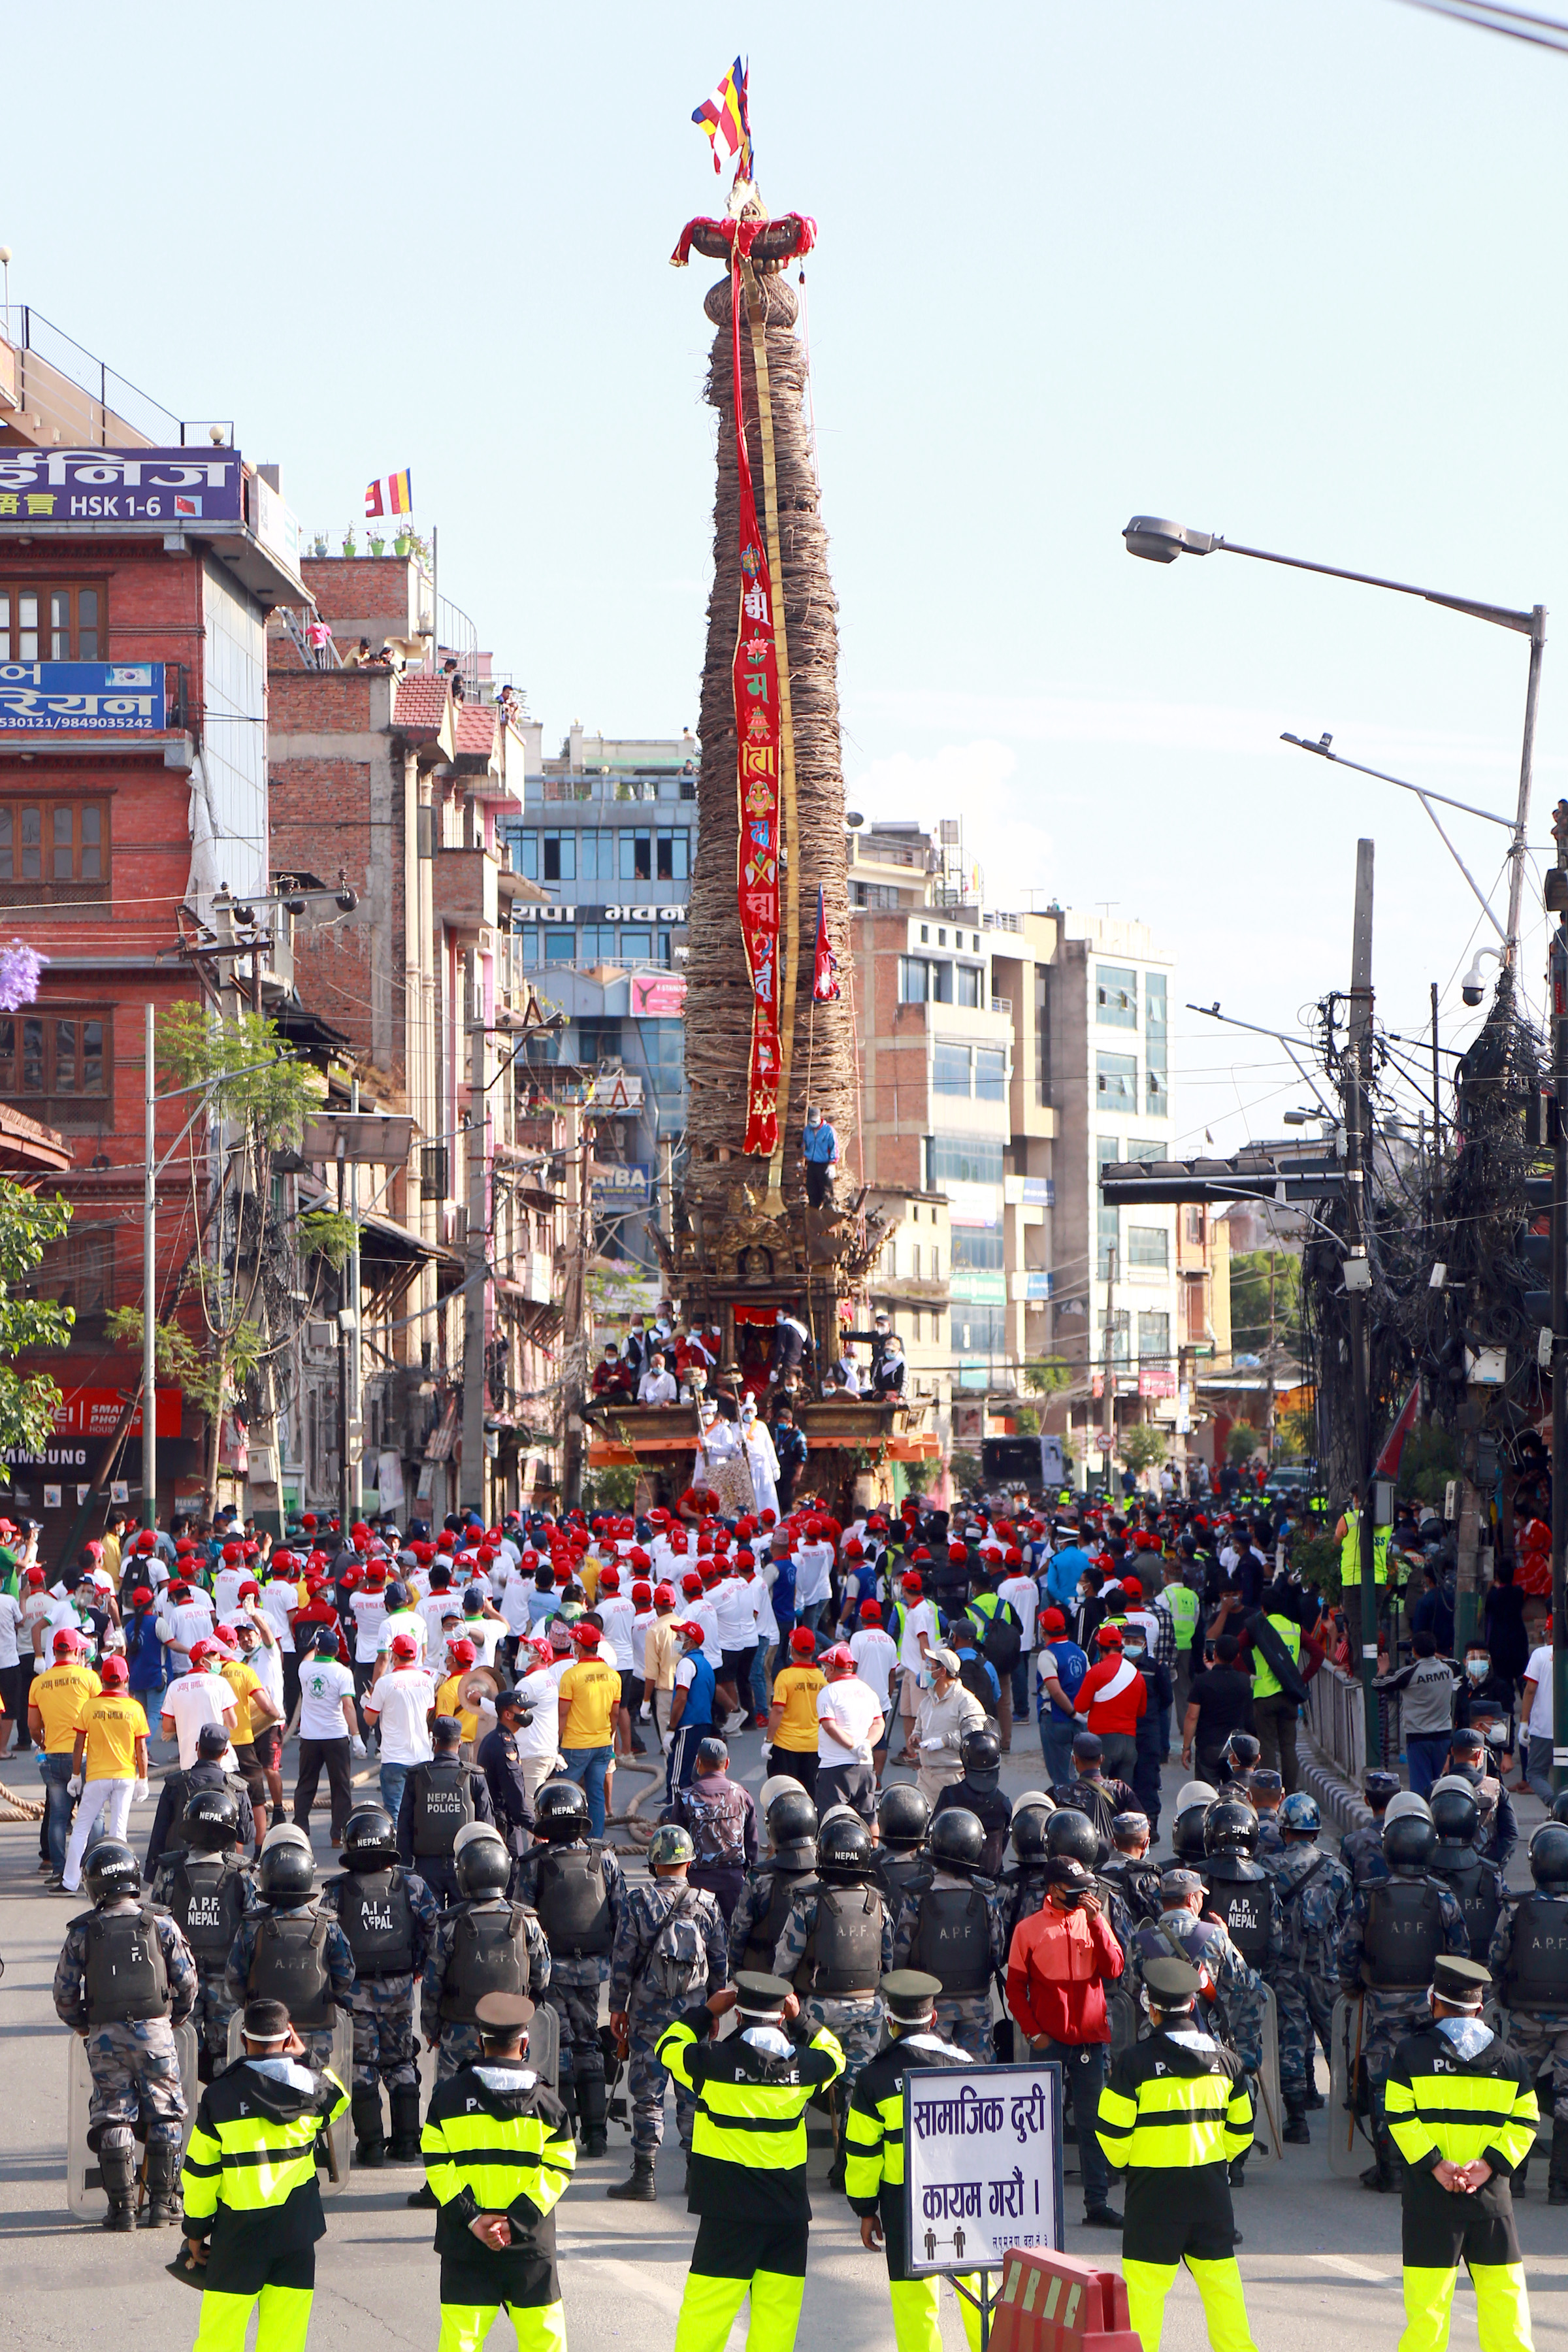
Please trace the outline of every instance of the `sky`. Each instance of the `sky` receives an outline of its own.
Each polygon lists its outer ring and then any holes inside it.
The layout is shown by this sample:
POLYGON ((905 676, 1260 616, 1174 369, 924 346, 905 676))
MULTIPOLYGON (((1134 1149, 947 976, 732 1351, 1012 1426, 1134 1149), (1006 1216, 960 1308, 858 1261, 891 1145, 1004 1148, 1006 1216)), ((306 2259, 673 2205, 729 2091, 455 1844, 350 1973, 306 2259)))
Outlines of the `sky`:
MULTIPOLYGON (((1189 1000, 1284 1029, 1348 979, 1356 837, 1376 839, 1374 973, 1379 1017, 1404 1040, 1425 1036, 1434 979, 1445 1045, 1471 1033, 1458 981, 1491 927, 1414 798, 1282 746, 1282 729, 1504 814, 1517 793, 1526 641, 1415 601, 1218 554, 1163 568, 1129 560, 1119 534, 1134 511, 1166 515, 1244 542, 1568 618, 1563 236, 1568 60, 1384 0, 1136 0, 1093 7, 796 3, 757 20, 749 56, 758 183, 768 205, 817 220, 806 290, 823 499, 839 601, 846 798, 868 814, 960 818, 994 904, 1063 903, 1144 919, 1177 961, 1171 1062, 1177 1141, 1190 1150, 1272 1133, 1303 1092, 1278 1047, 1179 1010, 1189 1000)), ((439 527, 441 590, 466 609, 554 741, 574 719, 611 735, 671 735, 696 719, 711 552, 712 414, 703 402, 710 266, 666 266, 682 222, 724 201, 691 114, 745 39, 749 14, 710 5, 347 10, 283 0, 266 15, 153 3, 135 20, 90 4, 73 17, 74 53, 114 61, 72 79, 70 107, 14 110, 0 194, 12 301, 26 301, 181 416, 230 418, 247 457, 276 462, 307 531, 363 528, 363 483, 406 465, 421 528, 439 527)), ((1568 684, 1548 620, 1531 843, 1550 844, 1550 807, 1568 787, 1568 684)), ((1501 914, 1503 831, 1458 815, 1454 842, 1501 914)), ((1532 870, 1521 963, 1538 1004, 1546 932, 1532 870)))

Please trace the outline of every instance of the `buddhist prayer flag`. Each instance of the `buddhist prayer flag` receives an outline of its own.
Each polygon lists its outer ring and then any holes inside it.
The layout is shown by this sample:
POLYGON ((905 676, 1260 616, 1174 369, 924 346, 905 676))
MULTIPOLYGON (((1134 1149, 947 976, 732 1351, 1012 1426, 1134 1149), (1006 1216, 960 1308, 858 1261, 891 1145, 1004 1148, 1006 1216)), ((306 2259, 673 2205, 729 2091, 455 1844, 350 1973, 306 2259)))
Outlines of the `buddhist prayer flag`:
POLYGON ((822 1003, 839 998, 840 989, 837 975, 837 959, 831 943, 826 921, 824 888, 819 883, 813 989, 814 1002, 822 1003))
POLYGON ((739 156, 742 173, 749 180, 752 175, 752 150, 747 103, 747 75, 739 56, 709 100, 692 111, 692 121, 710 138, 715 173, 721 172, 721 148, 727 156, 739 156))
POLYGON ((404 515, 412 513, 411 470, 404 470, 373 481, 366 487, 364 516, 370 519, 386 514, 404 515))

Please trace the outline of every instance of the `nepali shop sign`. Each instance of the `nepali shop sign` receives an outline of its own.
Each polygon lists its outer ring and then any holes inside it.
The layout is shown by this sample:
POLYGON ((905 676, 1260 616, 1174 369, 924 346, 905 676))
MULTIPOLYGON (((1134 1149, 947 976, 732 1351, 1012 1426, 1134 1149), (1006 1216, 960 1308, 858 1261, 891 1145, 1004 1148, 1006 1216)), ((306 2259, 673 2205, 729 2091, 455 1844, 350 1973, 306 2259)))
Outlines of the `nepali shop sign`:
POLYGON ((17 447, 0 452, 0 528, 14 524, 113 522, 133 527, 176 529, 189 523, 242 523, 245 517, 243 467, 239 452, 228 449, 137 449, 17 447))
POLYGON ((0 664, 0 733, 89 731, 159 732, 167 727, 164 664, 157 663, 51 662, 12 662, 0 664))
POLYGON ((1057 2064, 920 2067, 903 2077, 907 2263, 911 2276, 999 2267, 1010 2249, 1059 2249, 1062 2243, 1061 2075, 1057 2064))

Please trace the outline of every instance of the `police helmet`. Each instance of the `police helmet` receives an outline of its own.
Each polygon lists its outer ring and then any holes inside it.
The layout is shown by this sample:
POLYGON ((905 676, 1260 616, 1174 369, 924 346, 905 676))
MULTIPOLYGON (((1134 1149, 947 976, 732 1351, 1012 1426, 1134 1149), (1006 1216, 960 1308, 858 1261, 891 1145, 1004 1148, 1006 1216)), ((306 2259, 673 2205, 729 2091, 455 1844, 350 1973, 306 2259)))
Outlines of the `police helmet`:
POLYGON ((818 1826, 817 1810, 810 1795, 797 1783, 777 1793, 766 1809, 765 1821, 770 1838, 775 1847, 795 1843, 816 1837, 818 1826))
POLYGON ((1010 1827, 1010 1841, 1015 1856, 1020 1864, 1032 1864, 1047 1858, 1047 1832, 1053 1816, 1035 1807, 1015 1811, 1010 1827))
POLYGON ((546 1843, 570 1843, 584 1833, 591 1821, 586 1793, 579 1783, 563 1779, 547 1781, 539 1790, 535 1801, 535 1834, 546 1843))
POLYGON ((1479 1824, 1479 1807, 1473 1790, 1468 1787, 1447 1786, 1434 1790, 1429 1802, 1431 1819, 1440 1843, 1468 1848, 1472 1845, 1479 1824))
POLYGON ((965 1732, 961 1744, 961 1758, 965 1774, 999 1773, 1001 1758, 1000 1743, 996 1733, 986 1725, 965 1732))
POLYGON ((292 1822, 279 1822, 269 1829, 265 1835, 260 1851, 263 1856, 281 1844, 294 1844, 308 1853, 311 1853, 310 1842, 304 1831, 292 1822))
POLYGON ((458 1832, 453 1848, 454 1874, 459 1895, 467 1899, 504 1892, 510 1881, 513 1861, 498 1832, 490 1824, 469 1823, 458 1832))
POLYGON ((1531 1839, 1528 1856, 1532 1879, 1536 1886, 1543 1891, 1556 1891, 1568 1887, 1568 1825, 1554 1818, 1538 1825, 1531 1839))
POLYGON ((390 1813, 382 1806, 372 1803, 356 1808, 344 1825, 342 1854, 344 1864, 350 1871, 373 1873, 394 1866, 397 1859, 395 1834, 390 1813))
POLYGON ((102 1907, 125 1896, 138 1895, 142 1885, 142 1873, 132 1851, 123 1840, 108 1838, 102 1840, 89 1853, 82 1874, 89 1895, 96 1906, 102 1907))
POLYGON ((670 1867, 691 1864, 695 1858, 694 1842, 684 1828, 677 1824, 665 1823, 656 1829, 647 1850, 648 1860, 651 1865, 670 1867))
POLYGON ((1209 1807, 1215 1801, 1211 1792, 1206 1792, 1203 1804, 1190 1804, 1178 1811, 1172 1829, 1172 1842, 1174 1857, 1179 1863, 1200 1867, 1206 1857, 1205 1822, 1209 1807))
POLYGON ((1561 1824, 1568 1824, 1568 1787, 1556 1795, 1553 1802, 1551 1818, 1555 1822, 1561 1824))
POLYGON ((1100 1844, 1099 1833, 1088 1815, 1078 1809, 1063 1807, 1047 1819, 1045 1827, 1045 1851, 1052 1858, 1065 1856, 1077 1859, 1091 1871, 1098 1865, 1100 1844))
POLYGON ((869 1833, 862 1819, 847 1810, 830 1813, 823 1822, 818 1835, 818 1874, 825 1879, 856 1879, 865 1874, 872 1866, 873 1855, 869 1833))
POLYGON ((1315 1835, 1321 1830, 1321 1811, 1317 1801, 1306 1790, 1298 1790, 1286 1797, 1279 1810, 1279 1818, 1282 1831, 1287 1833, 1315 1835))
POLYGON ((264 1843, 258 1872, 258 1889, 264 1899, 278 1908, 295 1908, 308 1900, 314 1890, 315 1870, 313 1855, 303 1837, 269 1845, 264 1843))
POLYGON ((1178 1815, 1194 1807, 1204 1809, 1215 1800, 1215 1790, 1212 1784, 1205 1780, 1194 1780, 1183 1784, 1177 1794, 1175 1811, 1178 1815))
POLYGON ((889 1849, 912 1848, 922 1843, 931 1823, 931 1811, 929 1800, 915 1787, 907 1783, 891 1785, 882 1790, 878 1801, 877 1814, 882 1844, 889 1849))
POLYGON ((1383 1852, 1391 1872, 1421 1874, 1428 1869, 1437 1843, 1437 1834, 1429 1813, 1424 1808, 1420 1813, 1408 1811, 1385 1822, 1383 1839, 1383 1852))
POLYGON ((984 1852, 985 1832, 978 1817, 966 1808, 955 1805, 934 1815, 927 1841, 931 1859, 942 1866, 959 1874, 978 1873, 984 1852))
POLYGON ((1260 1742, 1255 1735, 1241 1731, 1231 1733, 1221 1751, 1220 1760, 1234 1775, 1248 1771, 1258 1764, 1261 1754, 1260 1742))
POLYGON ((1429 1806, 1426 1800, 1412 1790, 1405 1790, 1399 1792, 1390 1802, 1384 1815, 1384 1825, 1410 1816, 1429 1821, 1431 1817, 1429 1806))
POLYGON ((229 1790, 206 1788, 195 1790, 188 1799, 184 1814, 184 1828, 189 1849, 200 1853, 222 1852, 239 1840, 237 1801, 229 1790))
POLYGON ((1208 1857, 1244 1854, 1250 1858, 1256 1852, 1259 1832, 1258 1817, 1249 1806, 1240 1801, 1222 1798, 1206 1809, 1203 1823, 1204 1852, 1208 1857))

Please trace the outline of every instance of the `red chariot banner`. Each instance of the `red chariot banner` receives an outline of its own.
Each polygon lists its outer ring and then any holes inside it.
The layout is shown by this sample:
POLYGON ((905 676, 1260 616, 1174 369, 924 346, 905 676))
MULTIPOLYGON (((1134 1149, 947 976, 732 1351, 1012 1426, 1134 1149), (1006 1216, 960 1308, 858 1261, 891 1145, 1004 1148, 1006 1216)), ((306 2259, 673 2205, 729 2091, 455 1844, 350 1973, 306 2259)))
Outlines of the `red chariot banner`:
POLYGON ((773 584, 758 517, 745 431, 740 321, 743 300, 738 237, 731 252, 732 330, 739 506, 741 589, 732 672, 739 810, 737 874, 738 912, 752 998, 745 1129, 742 1149, 746 1154, 771 1155, 778 1140, 780 884, 780 707, 773 584))

